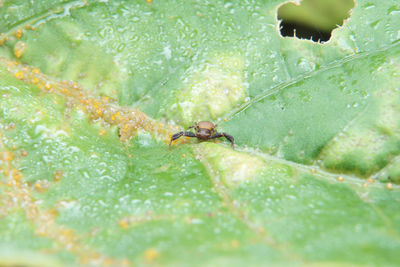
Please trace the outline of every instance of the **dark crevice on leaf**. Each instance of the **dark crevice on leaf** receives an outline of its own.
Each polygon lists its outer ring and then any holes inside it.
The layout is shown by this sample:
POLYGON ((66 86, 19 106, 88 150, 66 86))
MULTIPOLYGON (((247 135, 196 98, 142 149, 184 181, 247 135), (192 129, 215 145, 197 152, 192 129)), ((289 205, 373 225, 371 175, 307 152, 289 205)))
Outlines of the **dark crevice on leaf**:
POLYGON ((311 27, 300 23, 283 20, 282 20, 280 24, 280 32, 283 37, 297 37, 301 39, 308 39, 313 41, 316 42, 322 43, 328 41, 331 37, 331 31, 322 31, 319 29, 315 27, 311 27))
POLYGON ((355 3, 351 0, 333 1, 334 0, 322 1, 303 0, 300 5, 292 2, 287 3, 280 6, 277 12, 277 18, 279 21, 279 26, 280 34, 284 37, 296 37, 300 39, 306 39, 311 40, 314 42, 323 43, 330 40, 333 30, 343 25, 344 21, 350 17, 350 10, 354 7, 355 3))

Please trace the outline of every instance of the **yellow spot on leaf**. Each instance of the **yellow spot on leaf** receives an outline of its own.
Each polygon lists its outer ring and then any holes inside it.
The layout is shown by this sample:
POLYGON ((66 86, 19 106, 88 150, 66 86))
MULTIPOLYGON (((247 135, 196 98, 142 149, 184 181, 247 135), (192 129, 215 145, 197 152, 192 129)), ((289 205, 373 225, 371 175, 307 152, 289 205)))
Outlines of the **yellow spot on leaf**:
POLYGON ((33 68, 32 71, 33 74, 39 74, 40 73, 40 69, 36 68, 33 68))
POLYGON ((64 171, 61 170, 57 171, 54 175, 54 182, 56 182, 60 181, 63 175, 63 172, 64 171))
POLYGON ((129 225, 128 226, 128 222, 124 219, 123 219, 119 221, 120 226, 124 229, 127 229, 129 225))
POLYGON ((44 86, 45 89, 50 90, 52 88, 52 84, 51 84, 47 82, 44 86))
POLYGON ((12 161, 14 157, 14 154, 10 153, 11 152, 6 152, 6 160, 8 161, 12 161))
POLYGON ((121 266, 125 267, 126 266, 130 266, 131 265, 129 261, 130 260, 124 259, 122 259, 121 262, 121 266))
POLYGON ((28 30, 34 30, 35 28, 31 25, 27 25, 24 27, 28 30))
POLYGON ((386 182, 386 187, 388 190, 392 190, 393 188, 393 187, 392 183, 388 182, 387 184, 386 182))
POLYGON ((233 248, 239 248, 240 246, 240 242, 237 240, 232 240, 231 244, 233 248))
POLYGON ((20 71, 19 71, 14 74, 15 78, 19 79, 23 79, 24 77, 23 73, 20 71))
POLYGON ((160 253, 154 248, 150 248, 145 251, 145 258, 146 262, 151 263, 153 262, 160 257, 160 253))
POLYGON ((22 29, 17 29, 19 30, 16 30, 14 34, 16 38, 20 39, 22 37, 23 33, 22 29))
POLYGON ((33 77, 31 81, 33 84, 38 84, 39 83, 39 79, 37 77, 33 77))
POLYGON ((15 44, 14 49, 14 54, 17 58, 21 58, 21 57, 24 53, 26 49, 26 44, 24 42, 20 41, 19 41, 15 44))

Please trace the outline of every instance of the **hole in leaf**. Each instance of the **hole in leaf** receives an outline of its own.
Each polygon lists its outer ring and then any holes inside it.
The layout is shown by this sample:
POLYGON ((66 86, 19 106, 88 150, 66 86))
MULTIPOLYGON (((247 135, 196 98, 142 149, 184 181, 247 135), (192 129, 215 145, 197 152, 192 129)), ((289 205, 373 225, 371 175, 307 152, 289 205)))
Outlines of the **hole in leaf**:
POLYGON ((277 17, 278 15, 280 33, 284 37, 296 37, 302 39, 307 39, 321 43, 327 42, 331 38, 331 34, 334 29, 343 25, 344 21, 350 16, 350 11, 354 6, 355 4, 353 0, 303 0, 299 3, 289 2, 282 5, 278 8, 277 17))

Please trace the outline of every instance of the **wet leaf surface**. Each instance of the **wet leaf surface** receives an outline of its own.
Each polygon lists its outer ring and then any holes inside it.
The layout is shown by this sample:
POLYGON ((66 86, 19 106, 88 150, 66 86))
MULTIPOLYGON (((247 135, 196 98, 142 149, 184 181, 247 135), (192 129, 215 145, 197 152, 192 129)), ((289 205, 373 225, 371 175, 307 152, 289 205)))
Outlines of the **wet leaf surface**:
POLYGON ((235 266, 272 264, 281 265, 377 265, 394 266, 399 264, 400 234, 399 148, 399 41, 400 5, 395 1, 357 3, 350 19, 334 31, 331 40, 323 45, 304 40, 280 37, 276 27, 276 9, 284 1, 248 1, 237 3, 218 1, 137 1, 128 2, 114 1, 1 1, 0 72, 0 264, 31 266, 81 266, 188 265, 235 266), (236 149, 232 150, 227 141, 207 142, 181 138, 168 149, 170 135, 200 119, 219 122, 219 130, 235 136, 236 149))

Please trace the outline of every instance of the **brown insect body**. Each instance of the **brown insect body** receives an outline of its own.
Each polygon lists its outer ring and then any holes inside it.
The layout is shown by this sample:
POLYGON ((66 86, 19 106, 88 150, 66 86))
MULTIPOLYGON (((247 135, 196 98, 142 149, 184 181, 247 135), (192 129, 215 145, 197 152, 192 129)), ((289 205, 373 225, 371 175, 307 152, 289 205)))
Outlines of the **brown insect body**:
POLYGON ((196 136, 198 139, 205 140, 209 139, 209 138, 211 135, 211 131, 207 129, 198 129, 196 132, 196 136))
POLYGON ((206 121, 202 121, 191 127, 195 128, 196 132, 196 137, 199 139, 204 140, 208 140, 214 131, 215 126, 213 123, 206 121))
POLYGON ((195 133, 188 131, 182 132, 184 131, 172 135, 171 140, 169 145, 171 145, 172 141, 176 140, 182 136, 192 137, 196 137, 198 139, 203 141, 211 139, 213 139, 221 137, 225 137, 231 144, 232 148, 234 147, 234 138, 231 136, 225 133, 219 133, 215 130, 216 126, 212 122, 206 121, 202 121, 198 123, 196 123, 192 126, 189 127, 189 129, 193 128, 195 129, 195 133))
POLYGON ((202 121, 200 122, 196 124, 196 122, 194 126, 200 129, 207 129, 211 131, 216 127, 212 122, 206 121, 202 121))

